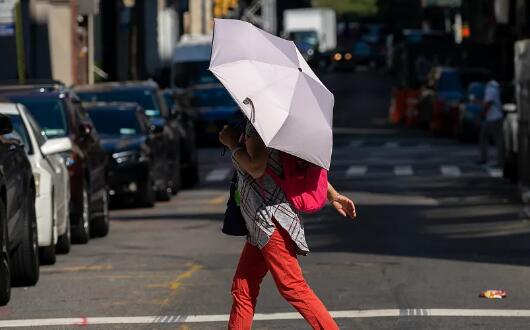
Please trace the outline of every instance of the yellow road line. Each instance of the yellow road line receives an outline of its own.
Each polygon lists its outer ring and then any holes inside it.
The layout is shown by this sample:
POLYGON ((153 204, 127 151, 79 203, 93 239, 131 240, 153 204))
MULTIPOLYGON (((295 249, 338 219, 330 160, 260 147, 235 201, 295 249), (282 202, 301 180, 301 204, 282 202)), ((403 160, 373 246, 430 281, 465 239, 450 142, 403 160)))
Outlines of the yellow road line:
POLYGON ((221 205, 225 204, 228 198, 228 195, 226 194, 222 194, 217 197, 213 198, 208 201, 208 205, 221 205))
POLYGON ((100 265, 91 265, 79 266, 69 267, 57 268, 41 269, 41 272, 53 273, 68 272, 72 272, 93 271, 97 271, 110 270, 112 269, 112 265, 108 264, 104 264, 100 265))
POLYGON ((182 281, 191 277, 194 273, 203 268, 203 266, 198 264, 192 263, 191 263, 186 271, 180 274, 174 279, 168 283, 156 284, 152 284, 147 286, 150 288, 167 288, 171 290, 175 290, 179 288, 182 284, 182 281))

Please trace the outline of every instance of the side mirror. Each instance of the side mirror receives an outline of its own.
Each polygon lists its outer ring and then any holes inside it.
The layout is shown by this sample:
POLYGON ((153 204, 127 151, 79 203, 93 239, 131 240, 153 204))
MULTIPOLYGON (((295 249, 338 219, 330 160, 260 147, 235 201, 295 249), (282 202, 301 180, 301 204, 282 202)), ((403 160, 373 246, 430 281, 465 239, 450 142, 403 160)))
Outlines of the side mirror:
POLYGON ((13 127, 10 118, 4 115, 0 115, 0 135, 8 134, 12 132, 13 131, 13 127))
POLYGON ((154 134, 159 134, 163 132, 164 131, 164 127, 163 125, 151 124, 150 128, 150 132, 154 134))
POLYGON ((154 134, 159 134, 163 132, 164 131, 164 127, 166 123, 166 121, 164 118, 158 117, 154 117, 156 118, 151 118, 150 123, 150 132, 154 134))
POLYGON ((72 148, 72 144, 70 139, 66 137, 62 138, 58 138, 47 140, 41 147, 41 151, 45 156, 63 152, 70 151, 72 148))
POLYGON ((91 124, 87 123, 83 123, 79 125, 79 130, 82 136, 87 136, 91 135, 92 131, 93 131, 93 127, 91 124))

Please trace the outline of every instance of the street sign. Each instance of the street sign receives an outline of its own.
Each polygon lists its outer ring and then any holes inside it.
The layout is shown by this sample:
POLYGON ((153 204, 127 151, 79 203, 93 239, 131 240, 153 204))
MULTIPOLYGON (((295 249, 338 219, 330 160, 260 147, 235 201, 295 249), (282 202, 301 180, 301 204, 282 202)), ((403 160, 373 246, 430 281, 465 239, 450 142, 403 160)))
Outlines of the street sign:
POLYGON ((0 36, 10 36, 14 35, 15 31, 15 7, 19 0, 0 0, 0 36))

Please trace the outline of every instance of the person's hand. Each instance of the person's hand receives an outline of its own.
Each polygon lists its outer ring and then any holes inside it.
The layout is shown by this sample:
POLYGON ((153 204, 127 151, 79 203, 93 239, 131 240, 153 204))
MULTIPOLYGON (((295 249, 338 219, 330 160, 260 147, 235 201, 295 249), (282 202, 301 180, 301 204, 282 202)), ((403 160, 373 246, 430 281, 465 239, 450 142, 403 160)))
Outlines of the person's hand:
POLYGON ((219 140, 220 142, 231 150, 235 148, 239 145, 239 137, 235 130, 230 127, 227 125, 225 125, 219 134, 219 140))
POLYGON ((357 216, 355 206, 352 200, 351 200, 345 196, 339 194, 335 196, 334 196, 332 200, 330 202, 332 206, 336 209, 338 213, 345 217, 349 217, 349 218, 353 219, 357 216))

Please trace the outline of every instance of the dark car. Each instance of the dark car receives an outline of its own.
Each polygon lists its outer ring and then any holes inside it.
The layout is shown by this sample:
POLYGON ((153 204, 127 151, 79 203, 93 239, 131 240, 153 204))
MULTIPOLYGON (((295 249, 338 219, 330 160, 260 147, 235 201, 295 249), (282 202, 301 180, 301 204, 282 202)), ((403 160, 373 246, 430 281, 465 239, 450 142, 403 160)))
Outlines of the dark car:
POLYGON ((141 107, 135 103, 96 103, 84 105, 92 119, 101 137, 101 143, 108 156, 109 161, 108 174, 109 193, 112 198, 123 200, 133 201, 142 206, 152 207, 155 202, 155 190, 159 190, 161 186, 165 188, 166 180, 163 170, 165 163, 165 158, 163 153, 164 143, 162 132, 162 127, 152 125, 141 107))
POLYGON ((39 278, 39 262, 37 228, 35 208, 35 183, 32 172, 31 166, 25 152, 22 140, 14 131, 10 119, 6 116, 0 114, 0 245, 1 249, 0 272, 0 306, 6 305, 9 301, 11 284, 24 286, 36 284, 39 278))
POLYGON ((176 121, 167 108, 157 84, 152 81, 146 81, 144 82, 132 82, 120 83, 116 82, 104 83, 94 85, 78 86, 75 89, 81 99, 86 102, 133 102, 139 104, 144 110, 146 114, 154 125, 163 126, 163 134, 165 142, 164 152, 166 157, 166 167, 164 170, 166 177, 166 187, 157 191, 157 196, 159 200, 169 200, 171 192, 175 193, 180 189, 181 183, 181 162, 180 158, 181 150, 181 139, 180 132, 172 126, 172 121, 176 121))
POLYGON ((198 165, 198 161, 196 129, 195 123, 197 118, 191 107, 189 95, 184 90, 170 89, 164 89, 163 96, 167 107, 172 117, 177 119, 169 122, 174 129, 180 132, 181 138, 181 175, 183 187, 190 188, 199 180, 198 165))
POLYGON ((99 137, 90 119, 85 113, 77 96, 73 91, 59 84, 51 84, 49 85, 33 85, 5 86, 0 89, 0 95, 12 101, 25 105, 41 127, 46 136, 50 139, 67 137, 71 139, 73 147, 71 151, 62 154, 70 175, 71 196, 70 209, 70 216, 72 236, 72 242, 86 244, 91 236, 106 236, 109 230, 108 199, 106 177, 106 155, 101 146, 99 137))
POLYGON ((228 124, 233 121, 239 119, 241 112, 237 105, 223 85, 217 83, 213 84, 206 84, 193 86, 188 91, 190 94, 191 104, 197 116, 197 120, 196 124, 198 141, 204 145, 218 144, 218 134, 224 125, 228 124))

